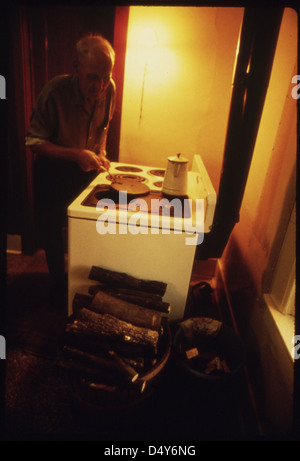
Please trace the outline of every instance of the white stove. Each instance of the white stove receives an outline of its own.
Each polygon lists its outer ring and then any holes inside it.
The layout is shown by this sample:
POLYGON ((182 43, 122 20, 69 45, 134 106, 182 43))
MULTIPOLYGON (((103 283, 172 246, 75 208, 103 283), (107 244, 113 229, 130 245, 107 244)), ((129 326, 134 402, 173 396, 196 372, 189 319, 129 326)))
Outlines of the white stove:
POLYGON ((165 173, 164 169, 149 166, 135 165, 112 162, 109 173, 101 172, 90 184, 72 203, 68 208, 68 240, 69 314, 73 312, 72 305, 75 293, 88 294, 89 287, 96 283, 88 279, 91 266, 99 266, 107 269, 125 273, 141 279, 158 280, 167 283, 167 288, 164 299, 172 307, 169 316, 171 321, 181 320, 184 314, 196 247, 210 230, 213 218, 216 200, 216 195, 200 156, 196 155, 193 159, 192 169, 188 173, 187 195, 183 197, 166 197, 162 195, 162 186, 165 173), (129 192, 120 192, 112 188, 112 184, 128 180, 134 184, 134 195, 129 192))

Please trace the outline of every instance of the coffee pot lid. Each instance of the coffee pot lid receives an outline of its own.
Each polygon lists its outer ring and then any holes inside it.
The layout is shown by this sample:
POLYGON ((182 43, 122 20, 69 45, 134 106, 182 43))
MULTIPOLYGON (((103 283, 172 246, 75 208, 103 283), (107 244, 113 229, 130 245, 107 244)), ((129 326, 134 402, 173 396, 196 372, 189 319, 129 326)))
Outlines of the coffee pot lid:
POLYGON ((183 163, 187 163, 190 161, 187 158, 183 157, 181 153, 178 153, 174 156, 172 156, 168 157, 168 160, 172 161, 170 162, 180 163, 185 164, 183 163))

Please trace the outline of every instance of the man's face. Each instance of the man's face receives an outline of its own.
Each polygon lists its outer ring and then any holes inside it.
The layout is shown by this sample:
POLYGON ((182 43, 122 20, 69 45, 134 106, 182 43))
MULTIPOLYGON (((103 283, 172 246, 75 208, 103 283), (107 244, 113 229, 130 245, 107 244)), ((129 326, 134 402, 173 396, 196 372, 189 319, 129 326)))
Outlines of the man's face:
POLYGON ((102 60, 82 62, 79 63, 77 69, 77 73, 79 81, 79 87, 81 92, 84 99, 93 102, 102 97, 110 81, 112 70, 112 65, 110 61, 106 59, 102 59, 102 60))

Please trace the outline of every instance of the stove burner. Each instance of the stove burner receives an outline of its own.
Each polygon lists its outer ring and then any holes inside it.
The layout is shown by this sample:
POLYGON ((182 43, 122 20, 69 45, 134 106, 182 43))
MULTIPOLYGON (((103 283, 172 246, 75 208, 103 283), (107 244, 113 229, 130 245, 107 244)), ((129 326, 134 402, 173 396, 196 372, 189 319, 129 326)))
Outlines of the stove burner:
MULTIPOLYGON (((165 205, 156 207, 156 203, 165 197, 160 191, 156 191, 150 190, 148 194, 143 196, 143 202, 140 202, 140 210, 157 215, 164 216, 187 218, 191 216, 190 209, 188 210, 184 209, 183 203, 184 197, 178 197, 182 204, 182 206, 177 206, 177 204, 171 206, 165 205), (143 204, 145 201, 147 205, 146 209, 143 209, 143 204), (156 198, 155 202, 151 201, 156 198), (185 214, 188 213, 188 216, 185 214)), ((114 209, 122 210, 127 209, 128 204, 132 199, 129 195, 127 198, 127 203, 120 203, 118 199, 120 198, 118 192, 112 189, 111 185, 105 184, 97 184, 80 205, 92 207, 96 207, 99 200, 102 200, 107 209, 114 209)), ((134 200, 138 200, 139 196, 134 200)))
POLYGON ((157 181, 152 184, 157 187, 162 187, 163 183, 163 181, 157 181))
MULTIPOLYGON (((111 192, 110 188, 104 188, 99 190, 94 193, 94 197, 97 201, 102 199, 105 195, 105 194, 109 194, 111 192)), ((88 202, 85 202, 83 203, 84 205, 89 204, 88 202)))
POLYGON ((151 170, 147 173, 155 176, 164 177, 165 175, 165 170, 155 169, 151 170))
POLYGON ((136 180, 138 182, 145 182, 146 180, 146 178, 142 176, 138 175, 128 174, 110 174, 110 175, 106 177, 106 179, 116 181, 126 179, 136 180))
POLYGON ((141 172, 142 170, 141 168, 130 166, 121 166, 114 168, 119 171, 130 172, 141 172))

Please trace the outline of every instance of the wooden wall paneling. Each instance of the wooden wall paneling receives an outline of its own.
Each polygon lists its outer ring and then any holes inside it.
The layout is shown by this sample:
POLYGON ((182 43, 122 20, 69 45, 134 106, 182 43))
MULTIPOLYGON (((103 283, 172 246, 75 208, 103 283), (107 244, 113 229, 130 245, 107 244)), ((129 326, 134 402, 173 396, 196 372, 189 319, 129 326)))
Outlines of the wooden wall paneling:
POLYGON ((111 42, 113 41, 115 11, 115 7, 83 7, 79 6, 65 7, 44 7, 46 22, 46 28, 48 48, 48 55, 49 79, 57 75, 72 73, 74 69, 74 51, 75 43, 83 36, 87 34, 101 34, 111 42))
POLYGON ((33 105, 34 76, 32 72, 32 49, 30 20, 27 9, 22 7, 13 11, 11 16, 12 30, 11 39, 12 59, 10 73, 11 90, 9 103, 8 150, 9 165, 8 172, 8 197, 8 233, 21 233, 23 253, 31 254, 35 247, 35 232, 32 185, 32 164, 33 160, 31 152, 25 146, 25 137, 28 126, 33 105))
MULTIPOLYGON (((76 42, 83 36, 87 34, 101 34, 113 44, 116 36, 116 28, 122 32, 123 30, 120 26, 120 20, 117 27, 115 24, 116 16, 116 7, 75 7, 49 7, 45 8, 47 42, 48 44, 48 75, 50 79, 56 75, 72 73, 74 69, 74 62, 75 58, 74 47, 76 42)), ((120 117, 117 111, 109 129, 107 144, 108 155, 111 160, 116 161, 118 157, 120 130, 120 117)), ((117 83, 117 96, 119 101, 121 97, 121 93, 120 88, 123 77, 122 64, 120 64, 119 70, 121 77, 117 83)), ((117 63, 122 62, 118 57, 117 63)))
POLYGON ((116 103, 115 112, 109 130, 107 142, 107 148, 108 156, 111 161, 118 161, 119 157, 119 148, 120 140, 121 122, 123 91, 124 73, 126 52, 127 32, 128 28, 129 6, 124 7, 116 7, 113 44, 116 55, 115 65, 113 74, 113 78, 116 84, 116 103))
POLYGON ((12 95, 10 95, 9 158, 8 190, 10 197, 8 208, 12 211, 9 220, 9 226, 14 233, 21 233, 22 237, 23 253, 30 254, 35 250, 37 246, 33 194, 33 156, 30 150, 25 147, 25 137, 29 125, 31 113, 37 96, 46 82, 56 75, 73 72, 74 56, 74 46, 77 40, 87 33, 102 34, 116 47, 117 57, 114 77, 117 87, 117 103, 116 112, 108 136, 108 152, 111 160, 117 160, 119 147, 123 81, 125 57, 128 15, 129 7, 116 8, 110 7, 63 6, 59 7, 46 6, 34 7, 26 6, 15 9, 12 15, 11 46, 13 56, 10 81, 12 85, 12 95))

